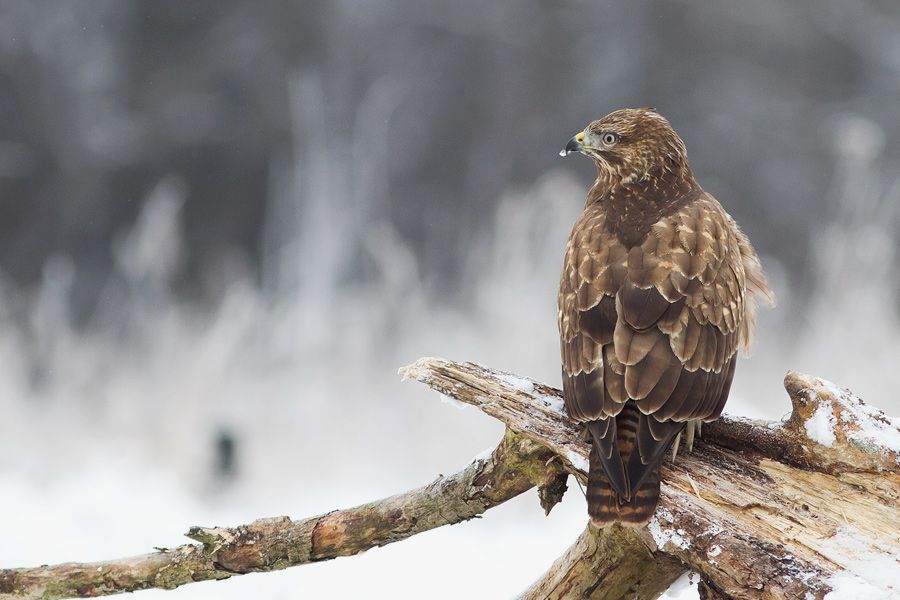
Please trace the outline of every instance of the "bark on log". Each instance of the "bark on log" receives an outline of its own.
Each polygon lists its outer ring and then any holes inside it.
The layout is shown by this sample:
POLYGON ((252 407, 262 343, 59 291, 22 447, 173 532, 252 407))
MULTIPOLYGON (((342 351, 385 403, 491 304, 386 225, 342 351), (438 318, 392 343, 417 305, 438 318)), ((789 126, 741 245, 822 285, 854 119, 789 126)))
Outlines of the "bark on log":
MULTIPOLYGON (((702 574, 701 594, 717 598, 881 599, 896 596, 900 532, 900 423, 863 404, 849 392, 815 378, 789 372, 785 382, 795 409, 786 423, 764 423, 725 418, 704 428, 706 440, 696 445, 694 453, 664 467, 662 504, 647 529, 588 530, 523 597, 585 598, 654 597, 687 566, 702 574)), ((584 481, 588 451, 575 424, 564 415, 560 391, 533 381, 478 366, 424 358, 401 372, 505 422, 509 431, 490 458, 477 458, 463 471, 407 493, 357 507, 295 522, 284 516, 231 528, 192 528, 187 535, 201 543, 115 561, 0 570, 0 598, 52 598, 96 596, 150 588, 172 588, 195 581, 217 579, 350 555, 437 527, 469 519, 537 484, 545 510, 560 500, 566 484, 560 465, 584 481)))
MULTIPOLYGON (((704 438, 691 453, 663 466, 662 502, 652 522, 642 533, 653 547, 679 559, 703 576, 707 586, 724 598, 796 598, 813 599, 850 597, 887 598, 900 593, 897 577, 900 548, 900 478, 897 440, 900 436, 899 424, 847 392, 823 380, 791 372, 784 380, 795 410, 787 423, 764 423, 724 418, 704 430, 704 438)), ((423 359, 402 370, 405 377, 419 380, 447 395, 473 405, 515 430, 558 453, 581 480, 585 479, 588 445, 580 440, 577 426, 564 415, 560 391, 536 382, 467 363, 455 363, 439 359, 423 359)))
POLYGON ((191 582, 228 578, 234 575, 283 569, 295 565, 352 555, 371 548, 388 544, 434 528, 474 518, 491 508, 537 485, 558 485, 559 465, 549 450, 509 430, 491 455, 473 460, 464 470, 452 475, 439 477, 429 485, 375 502, 299 521, 284 517, 264 519, 239 527, 191 528, 186 535, 203 545, 190 544, 145 555, 104 562, 82 563, 0 570, 0 599, 51 599, 73 597, 94 597, 151 588, 172 589, 191 582))
POLYGON ((545 575, 520 596, 519 600, 555 600, 576 599, 593 600, 648 599, 657 598, 687 569, 680 561, 646 545, 644 540, 633 530, 619 527, 601 530, 588 526, 575 542, 551 567, 545 575))

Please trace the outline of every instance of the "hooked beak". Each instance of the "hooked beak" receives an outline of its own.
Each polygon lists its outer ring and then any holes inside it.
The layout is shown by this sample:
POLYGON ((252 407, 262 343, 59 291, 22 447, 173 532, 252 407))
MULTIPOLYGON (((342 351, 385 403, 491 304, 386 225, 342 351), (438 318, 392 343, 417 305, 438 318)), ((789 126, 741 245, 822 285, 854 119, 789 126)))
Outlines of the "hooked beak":
POLYGON ((571 138, 567 143, 564 149, 560 151, 559 155, 564 157, 568 154, 572 152, 581 151, 583 147, 582 145, 585 135, 586 134, 582 131, 571 138))

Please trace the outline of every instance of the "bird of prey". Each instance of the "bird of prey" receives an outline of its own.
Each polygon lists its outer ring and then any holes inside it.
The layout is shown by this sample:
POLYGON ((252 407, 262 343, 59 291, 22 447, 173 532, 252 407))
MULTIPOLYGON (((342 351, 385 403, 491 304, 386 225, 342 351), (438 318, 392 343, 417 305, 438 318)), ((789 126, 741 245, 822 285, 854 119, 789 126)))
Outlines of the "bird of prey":
POLYGON ((659 501, 659 466, 668 447, 676 453, 682 432, 689 446, 701 424, 720 417, 734 376, 737 348, 748 349, 753 335, 757 300, 774 301, 758 258, 748 238, 713 196, 703 190, 693 176, 684 143, 665 118, 651 108, 618 110, 592 123, 570 140, 560 154, 579 152, 593 159, 598 176, 589 191, 583 213, 574 226, 568 240, 558 298, 558 312, 565 407, 572 418, 585 425, 591 442, 587 493, 590 520, 599 527, 614 523, 639 526, 649 521, 659 501))

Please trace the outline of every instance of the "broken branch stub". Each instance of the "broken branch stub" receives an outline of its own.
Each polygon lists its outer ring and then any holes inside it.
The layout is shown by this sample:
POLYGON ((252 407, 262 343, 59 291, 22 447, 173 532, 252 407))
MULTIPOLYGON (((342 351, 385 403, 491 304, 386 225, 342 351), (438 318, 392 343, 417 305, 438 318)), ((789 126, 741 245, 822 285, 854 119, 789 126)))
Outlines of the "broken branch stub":
POLYGON ((784 383, 793 404, 792 414, 783 428, 798 440, 801 452, 810 455, 810 463, 830 473, 849 472, 897 472, 900 468, 900 419, 888 417, 880 410, 867 404, 851 392, 823 379, 791 371, 787 373, 784 383))
MULTIPOLYGON (((786 424, 725 418, 704 428, 704 437, 692 453, 662 467, 662 503, 643 535, 650 546, 682 561, 703 576, 706 587, 727 598, 824 598, 828 593, 858 586, 884 598, 900 592, 889 573, 896 572, 900 546, 900 482, 891 446, 895 422, 866 407, 846 391, 835 397, 824 381, 789 373, 788 392, 809 402, 810 390, 830 408, 835 421, 827 420, 836 442, 846 439, 857 451, 833 454, 815 437, 814 418, 822 403, 806 416, 803 403, 786 424), (872 430, 884 433, 873 438, 872 430)), ((564 413, 560 391, 534 381, 467 363, 456 363, 440 359, 422 359, 402 370, 405 377, 413 378, 501 420, 511 429, 559 454, 567 469, 583 480, 586 474, 588 445, 580 439, 578 428, 564 413)))
MULTIPOLYGON (((701 593, 716 598, 886 599, 900 594, 896 577, 900 552, 900 431, 898 421, 865 404, 849 392, 816 378, 789 372, 785 382, 795 409, 785 424, 724 418, 703 428, 705 437, 692 452, 664 465, 661 505, 648 527, 638 530, 615 526, 602 531, 588 530, 524 597, 615 598, 624 593, 652 599, 687 566, 702 575, 701 593)), ((170 589, 188 583, 286 567, 353 554, 441 526, 469 519, 536 485, 547 511, 563 496, 567 471, 582 479, 586 477, 588 445, 580 438, 579 426, 566 417, 560 391, 539 382, 471 364, 423 358, 401 372, 507 423, 507 433, 489 458, 478 458, 457 474, 439 477, 432 484, 375 502, 298 521, 281 516, 236 527, 191 528, 187 536, 199 542, 136 557, 96 563, 78 563, 0 570, 0 599, 86 597, 155 588, 170 589)))

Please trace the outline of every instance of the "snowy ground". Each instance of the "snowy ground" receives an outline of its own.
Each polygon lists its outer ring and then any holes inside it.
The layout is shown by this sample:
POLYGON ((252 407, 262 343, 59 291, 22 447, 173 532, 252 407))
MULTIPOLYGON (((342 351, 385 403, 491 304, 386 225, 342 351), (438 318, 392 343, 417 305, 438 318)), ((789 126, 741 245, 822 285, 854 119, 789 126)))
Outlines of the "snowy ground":
MULTIPOLYGON (((415 382, 400 383, 395 370, 425 354, 472 360, 559 384, 554 297, 564 240, 582 202, 583 185, 561 172, 503 200, 491 236, 474 245, 464 290, 447 303, 423 294, 418 263, 387 223, 361 225, 338 213, 329 231, 286 227, 262 292, 237 273, 216 310, 200 312, 177 301, 168 290, 168 270, 177 262, 179 197, 165 184, 152 197, 137 228, 117 245, 119 271, 104 292, 104 302, 87 328, 74 328, 66 308, 70 271, 63 256, 47 266, 45 283, 33 296, 0 285, 0 565, 23 566, 62 561, 107 559, 182 544, 189 525, 233 525, 268 515, 303 517, 385 496, 430 481, 436 474, 454 471, 501 437, 501 427, 475 410, 458 411, 415 382), (347 259, 335 245, 337 237, 361 239, 375 272, 363 283, 346 283, 347 259), (236 472, 231 476, 216 475, 215 439, 224 431, 236 441, 236 472), (28 322, 13 322, 5 308, 27 302, 28 322)), ((436 531, 359 556, 280 572, 188 586, 173 592, 141 591, 141 598, 316 597, 510 597, 527 586, 574 540, 585 524, 584 499, 574 486, 563 503, 544 519, 533 491, 490 512, 482 519, 436 531)), ((793 297, 774 257, 762 257, 779 297, 779 310, 763 313, 757 358, 741 361, 728 413, 777 419, 790 410, 780 381, 788 368, 812 372, 847 386, 891 415, 900 412, 897 396, 886 392, 900 385, 898 327, 890 286, 882 278, 890 245, 873 232, 867 239, 878 246, 880 259, 850 249, 854 234, 846 223, 822 234, 846 264, 822 264, 821 304, 793 297), (858 347, 882 348, 863 363, 853 352, 858 347), (862 311, 871 317, 860 323, 833 317, 862 311)), ((695 598, 695 590, 684 578, 669 597, 695 598)), ((272 220, 282 219, 275 200, 272 220)))

